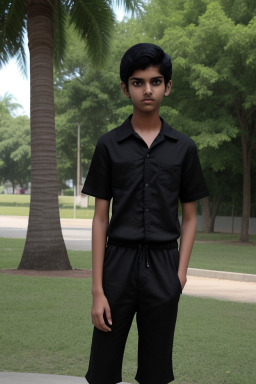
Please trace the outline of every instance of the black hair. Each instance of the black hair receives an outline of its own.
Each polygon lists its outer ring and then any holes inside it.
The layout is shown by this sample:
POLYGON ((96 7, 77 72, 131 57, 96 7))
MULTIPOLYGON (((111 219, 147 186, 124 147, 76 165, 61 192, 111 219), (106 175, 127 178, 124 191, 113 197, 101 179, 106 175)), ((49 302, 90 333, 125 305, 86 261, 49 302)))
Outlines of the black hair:
POLYGON ((164 77, 165 87, 171 78, 172 74, 172 64, 171 57, 164 52, 162 48, 154 44, 148 43, 139 43, 129 48, 125 53, 122 58, 120 65, 120 78, 126 85, 128 88, 128 81, 129 77, 133 74, 135 70, 141 69, 145 69, 151 65, 155 66, 159 65, 160 72, 164 77))

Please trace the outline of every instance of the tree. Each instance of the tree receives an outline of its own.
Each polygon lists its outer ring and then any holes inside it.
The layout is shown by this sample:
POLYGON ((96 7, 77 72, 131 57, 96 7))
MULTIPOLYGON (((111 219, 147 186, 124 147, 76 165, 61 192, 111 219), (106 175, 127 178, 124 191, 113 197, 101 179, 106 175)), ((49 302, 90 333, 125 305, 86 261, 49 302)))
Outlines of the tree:
MULTIPOLYGON (((94 63, 102 63, 108 51, 114 17, 110 6, 111 2, 104 0, 81 0, 77 1, 61 0, 28 0, 24 1, 16 0, 11 1, 3 0, 0 5, 0 66, 10 58, 14 56, 24 60, 23 40, 27 29, 30 56, 31 112, 31 184, 32 182, 29 222, 26 241, 19 269, 71 269, 61 230, 58 203, 58 191, 55 136, 54 115, 53 66, 53 57, 58 66, 63 60, 65 48, 65 33, 66 21, 69 15, 69 20, 86 43, 88 54, 94 63)), ((120 0, 116 3, 123 4, 133 11, 139 8, 139 1, 120 0)))
POLYGON ((255 69, 256 55, 256 5, 254 0, 242 0, 238 2, 227 0, 182 0, 178 2, 174 0, 169 0, 166 8, 167 0, 157 0, 149 3, 144 19, 146 33, 164 48, 167 52, 171 52, 174 66, 173 87, 173 101, 172 106, 176 111, 181 127, 194 138, 199 148, 215 148, 217 157, 221 146, 226 142, 230 142, 239 134, 241 139, 243 159, 243 209, 241 233, 240 241, 248 241, 248 232, 250 212, 251 168, 252 155, 256 147, 256 133, 255 129, 256 119, 256 95, 255 91, 256 73, 255 69))
POLYGON ((8 180, 12 183, 14 191, 15 184, 18 184, 25 189, 30 179, 30 142, 29 119, 25 116, 14 117, 10 113, 14 113, 16 109, 20 107, 19 105, 12 101, 12 95, 6 95, 0 102, 0 135, 1 139, 0 146, 0 182, 5 182, 8 180))

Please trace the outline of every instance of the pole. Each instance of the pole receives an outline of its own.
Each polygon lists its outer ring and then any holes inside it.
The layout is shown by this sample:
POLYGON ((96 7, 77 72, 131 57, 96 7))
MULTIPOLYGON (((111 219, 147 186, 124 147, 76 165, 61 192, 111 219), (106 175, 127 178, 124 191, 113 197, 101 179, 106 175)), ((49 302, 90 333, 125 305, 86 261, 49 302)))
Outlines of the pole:
POLYGON ((77 183, 76 194, 77 196, 80 195, 80 123, 77 123, 78 130, 77 135, 77 183))
POLYGON ((74 220, 76 217, 76 187, 74 184, 74 220))

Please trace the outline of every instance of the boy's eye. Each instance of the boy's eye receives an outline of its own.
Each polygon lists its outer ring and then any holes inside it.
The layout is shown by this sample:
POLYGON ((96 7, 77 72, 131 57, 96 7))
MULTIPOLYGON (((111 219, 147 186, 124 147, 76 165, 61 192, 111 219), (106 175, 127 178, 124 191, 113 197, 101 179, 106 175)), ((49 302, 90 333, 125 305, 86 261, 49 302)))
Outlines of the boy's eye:
POLYGON ((153 80, 152 84, 155 85, 159 85, 163 82, 159 79, 154 79, 156 80, 153 80))
MULTIPOLYGON (((134 80, 132 81, 132 85, 136 87, 142 86, 145 83, 143 82, 145 81, 141 80, 137 79, 139 80, 134 80)), ((161 84, 162 82, 162 80, 158 78, 154 79, 153 78, 150 82, 153 86, 157 86, 161 84)))
POLYGON ((134 86, 139 86, 143 83, 141 81, 137 80, 132 83, 134 86))

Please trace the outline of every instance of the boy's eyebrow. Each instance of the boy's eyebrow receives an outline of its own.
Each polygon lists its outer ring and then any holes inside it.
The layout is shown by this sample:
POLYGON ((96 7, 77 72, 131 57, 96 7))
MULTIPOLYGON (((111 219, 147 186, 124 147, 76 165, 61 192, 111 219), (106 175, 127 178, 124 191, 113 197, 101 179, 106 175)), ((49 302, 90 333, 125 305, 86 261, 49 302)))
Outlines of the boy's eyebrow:
MULTIPOLYGON (((136 81, 145 80, 143 78, 133 77, 131 77, 130 80, 138 80, 136 81)), ((155 76, 150 79, 161 79, 165 77, 162 75, 158 75, 160 76, 155 76)))

